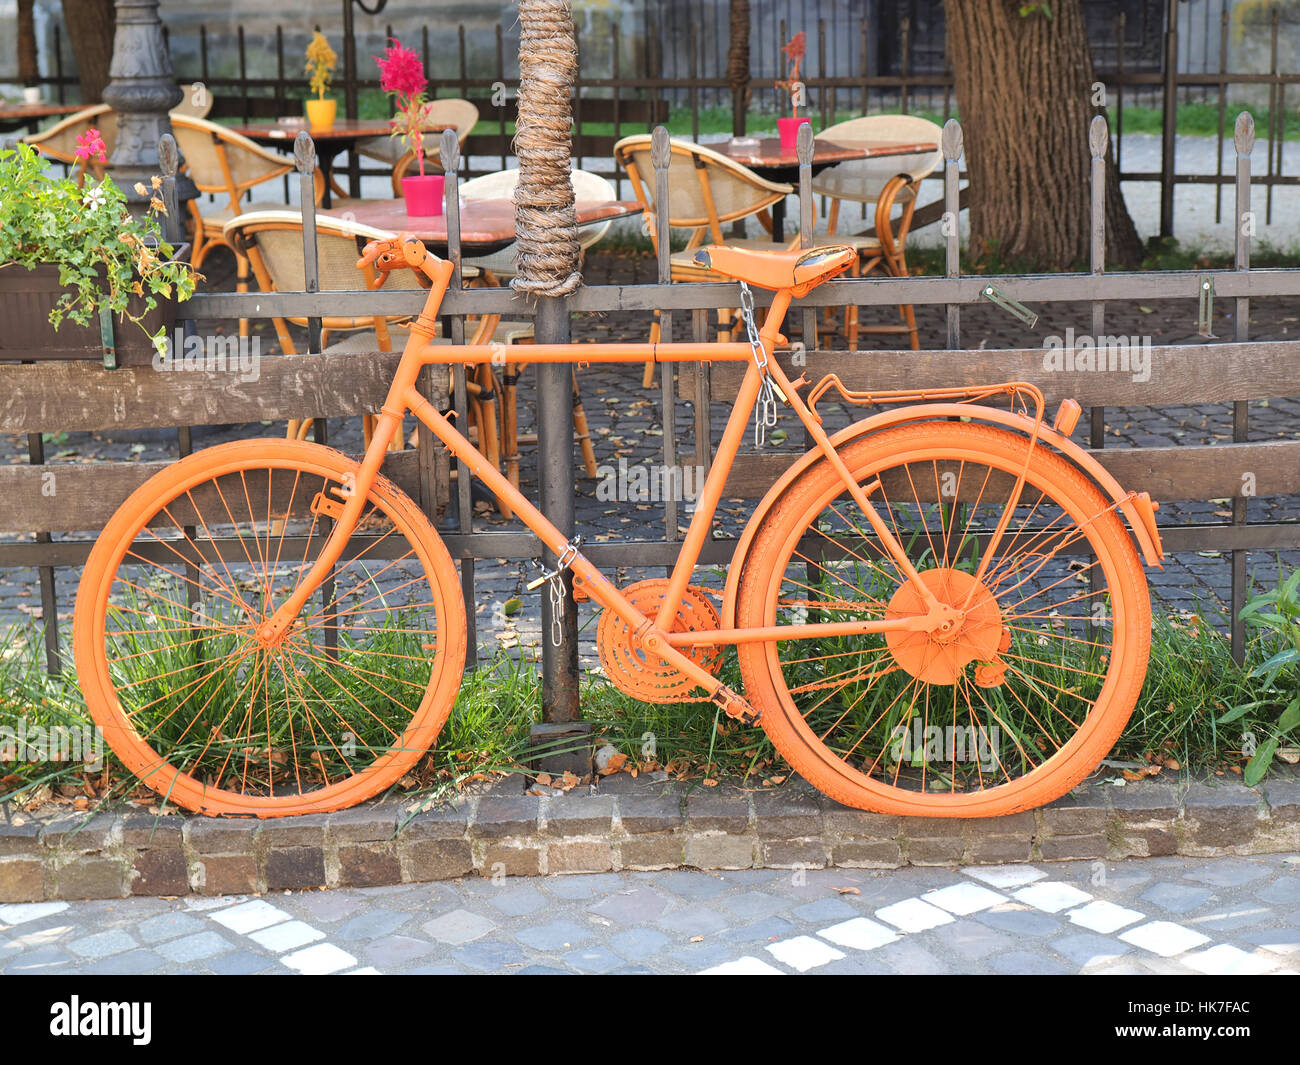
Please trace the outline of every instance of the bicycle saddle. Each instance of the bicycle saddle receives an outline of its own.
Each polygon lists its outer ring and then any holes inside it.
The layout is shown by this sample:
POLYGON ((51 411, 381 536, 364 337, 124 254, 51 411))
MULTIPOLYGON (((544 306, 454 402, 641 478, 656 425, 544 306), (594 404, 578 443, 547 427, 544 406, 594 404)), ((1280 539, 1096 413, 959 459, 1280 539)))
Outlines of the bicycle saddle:
POLYGON ((832 245, 810 249, 796 249, 784 251, 751 250, 719 245, 711 245, 697 251, 694 258, 696 264, 759 287, 771 290, 791 290, 794 297, 802 296, 824 281, 843 272, 854 263, 857 253, 850 246, 832 245))

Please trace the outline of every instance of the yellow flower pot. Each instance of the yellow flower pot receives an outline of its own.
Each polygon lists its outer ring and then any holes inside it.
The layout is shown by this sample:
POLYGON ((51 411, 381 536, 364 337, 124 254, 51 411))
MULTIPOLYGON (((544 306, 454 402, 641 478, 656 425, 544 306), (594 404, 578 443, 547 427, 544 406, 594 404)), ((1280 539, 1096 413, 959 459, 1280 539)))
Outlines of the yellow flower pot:
POLYGON ((335 121, 337 110, 337 100, 329 98, 324 99, 306 99, 306 114, 311 129, 323 131, 331 129, 335 121))

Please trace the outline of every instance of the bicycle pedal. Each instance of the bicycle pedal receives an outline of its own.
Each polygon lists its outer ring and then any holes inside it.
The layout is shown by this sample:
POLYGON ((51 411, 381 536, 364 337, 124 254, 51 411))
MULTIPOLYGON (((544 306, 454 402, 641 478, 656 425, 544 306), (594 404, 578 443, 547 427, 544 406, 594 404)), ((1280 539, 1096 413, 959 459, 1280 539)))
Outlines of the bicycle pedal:
POLYGON ((728 717, 748 725, 757 724, 761 717, 760 712, 753 708, 745 698, 723 684, 711 696, 712 701, 720 707, 728 717))
POLYGON ((318 516, 325 516, 337 520, 341 518, 345 504, 321 491, 315 495, 310 506, 311 513, 318 516))

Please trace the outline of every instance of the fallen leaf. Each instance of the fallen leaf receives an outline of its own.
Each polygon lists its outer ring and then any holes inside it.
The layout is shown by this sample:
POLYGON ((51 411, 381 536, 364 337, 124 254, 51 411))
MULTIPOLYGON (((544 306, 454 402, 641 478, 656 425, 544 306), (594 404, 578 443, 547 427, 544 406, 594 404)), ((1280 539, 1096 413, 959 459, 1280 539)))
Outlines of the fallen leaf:
POLYGON ((840 895, 860 895, 861 893, 860 889, 850 886, 834 888, 840 895))

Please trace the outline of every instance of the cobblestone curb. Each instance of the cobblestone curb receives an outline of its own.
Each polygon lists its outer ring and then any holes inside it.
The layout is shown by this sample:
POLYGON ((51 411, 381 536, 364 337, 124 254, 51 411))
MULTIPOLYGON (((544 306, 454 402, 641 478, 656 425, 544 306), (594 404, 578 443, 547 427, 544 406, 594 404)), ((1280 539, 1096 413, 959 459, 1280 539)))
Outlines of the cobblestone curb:
POLYGON ((454 804, 416 812, 408 804, 376 803, 331 814, 272 820, 191 818, 134 813, 61 816, 45 819, 0 806, 0 903, 151 896, 247 894, 290 889, 375 886, 472 876, 521 876, 620 870, 943 866, 1173 855, 1207 856, 1300 850, 1300 772, 1288 769, 1251 790, 1238 782, 1087 784, 1047 807, 1002 818, 963 820, 890 817, 841 807, 796 780, 778 791, 749 793, 733 787, 687 789, 678 783, 614 776, 589 791, 542 798, 525 794, 517 778, 454 804))

